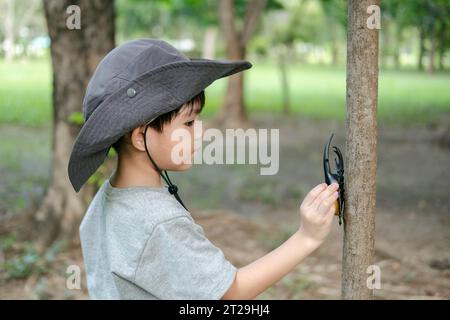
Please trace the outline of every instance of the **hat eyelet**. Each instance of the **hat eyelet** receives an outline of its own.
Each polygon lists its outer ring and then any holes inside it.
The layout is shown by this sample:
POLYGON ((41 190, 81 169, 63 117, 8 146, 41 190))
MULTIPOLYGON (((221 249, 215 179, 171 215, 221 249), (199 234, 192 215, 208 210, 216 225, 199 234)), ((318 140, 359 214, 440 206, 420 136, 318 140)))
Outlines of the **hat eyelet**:
POLYGON ((133 88, 129 88, 127 91, 127 96, 131 98, 133 98, 136 94, 136 90, 133 88))

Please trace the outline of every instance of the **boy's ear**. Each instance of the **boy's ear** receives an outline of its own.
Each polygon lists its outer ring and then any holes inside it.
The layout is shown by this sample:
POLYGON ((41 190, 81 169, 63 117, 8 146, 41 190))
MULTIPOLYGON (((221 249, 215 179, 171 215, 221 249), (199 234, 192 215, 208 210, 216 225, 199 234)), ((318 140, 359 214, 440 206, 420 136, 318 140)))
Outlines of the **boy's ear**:
MULTIPOLYGON (((144 135, 145 125, 143 125, 133 129, 130 133, 130 144, 135 148, 140 151, 145 151, 144 139, 144 135)), ((151 129, 152 128, 148 128, 147 131, 147 135, 146 140, 149 140, 149 134, 148 134, 151 129)))

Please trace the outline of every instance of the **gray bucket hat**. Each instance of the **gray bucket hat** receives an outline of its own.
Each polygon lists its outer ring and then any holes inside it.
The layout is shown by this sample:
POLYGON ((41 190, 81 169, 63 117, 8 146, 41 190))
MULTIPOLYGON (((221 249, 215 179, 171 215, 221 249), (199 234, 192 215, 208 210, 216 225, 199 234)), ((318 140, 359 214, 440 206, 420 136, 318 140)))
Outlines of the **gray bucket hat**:
POLYGON ((253 67, 250 62, 241 60, 236 61, 201 59, 188 58, 168 43, 161 40, 151 39, 140 39, 127 42, 117 47, 107 54, 96 68, 95 72, 88 85, 83 102, 83 113, 85 122, 80 131, 74 143, 68 166, 69 179, 77 193, 80 189, 104 161, 111 146, 122 136, 133 129, 150 121, 163 114, 171 111, 188 101, 216 80, 253 67))

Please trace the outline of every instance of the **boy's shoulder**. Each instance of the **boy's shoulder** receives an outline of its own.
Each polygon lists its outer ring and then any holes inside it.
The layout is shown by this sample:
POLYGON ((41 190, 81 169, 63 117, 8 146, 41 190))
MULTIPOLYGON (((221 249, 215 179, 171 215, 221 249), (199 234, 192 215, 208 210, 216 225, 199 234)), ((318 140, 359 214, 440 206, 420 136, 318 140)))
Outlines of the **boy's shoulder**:
POLYGON ((103 238, 110 239, 119 237, 128 241, 143 241, 152 233, 156 226, 178 218, 186 218, 195 223, 189 212, 171 195, 166 187, 159 188, 145 187, 116 188, 111 185, 108 178, 98 191, 91 202, 81 223, 80 228, 81 235, 88 234, 97 233, 100 227, 104 231, 103 238))
POLYGON ((92 265, 96 265, 98 259, 103 259, 112 271, 118 275, 127 278, 133 275, 137 266, 138 258, 152 233, 158 225, 171 225, 171 221, 187 218, 194 222, 188 211, 184 209, 168 191, 166 187, 162 188, 135 187, 127 188, 113 188, 107 179, 91 201, 80 227, 80 236, 85 260, 92 261, 92 265))
POLYGON ((180 217, 186 217, 193 220, 189 213, 169 192, 167 187, 140 187, 118 188, 113 187, 107 179, 102 190, 103 194, 105 207, 103 208, 107 214, 118 215, 118 218, 128 219, 134 226, 139 221, 147 228, 147 232, 151 232, 154 227, 159 224, 172 219, 180 217))

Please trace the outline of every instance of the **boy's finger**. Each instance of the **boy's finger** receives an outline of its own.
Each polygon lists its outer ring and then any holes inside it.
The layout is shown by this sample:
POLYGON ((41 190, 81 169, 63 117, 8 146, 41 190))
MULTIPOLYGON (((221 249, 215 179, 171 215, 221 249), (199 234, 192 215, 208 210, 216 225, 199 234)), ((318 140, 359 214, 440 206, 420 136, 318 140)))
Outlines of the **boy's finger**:
POLYGON ((338 198, 338 192, 336 191, 334 191, 330 196, 326 198, 320 203, 319 207, 319 211, 323 213, 325 216, 330 210, 334 211, 335 209, 335 205, 336 201, 338 198))
POLYGON ((327 218, 332 217, 334 217, 336 209, 337 208, 333 205, 326 214, 326 216, 327 218))
POLYGON ((324 190, 319 194, 313 202, 313 206, 314 205, 317 207, 319 207, 322 202, 327 198, 331 196, 338 188, 338 185, 334 183, 330 185, 324 190))
POLYGON ((325 189, 326 185, 325 183, 322 183, 318 185, 311 190, 310 191, 305 198, 304 197, 303 203, 307 205, 311 204, 324 189, 325 189))

